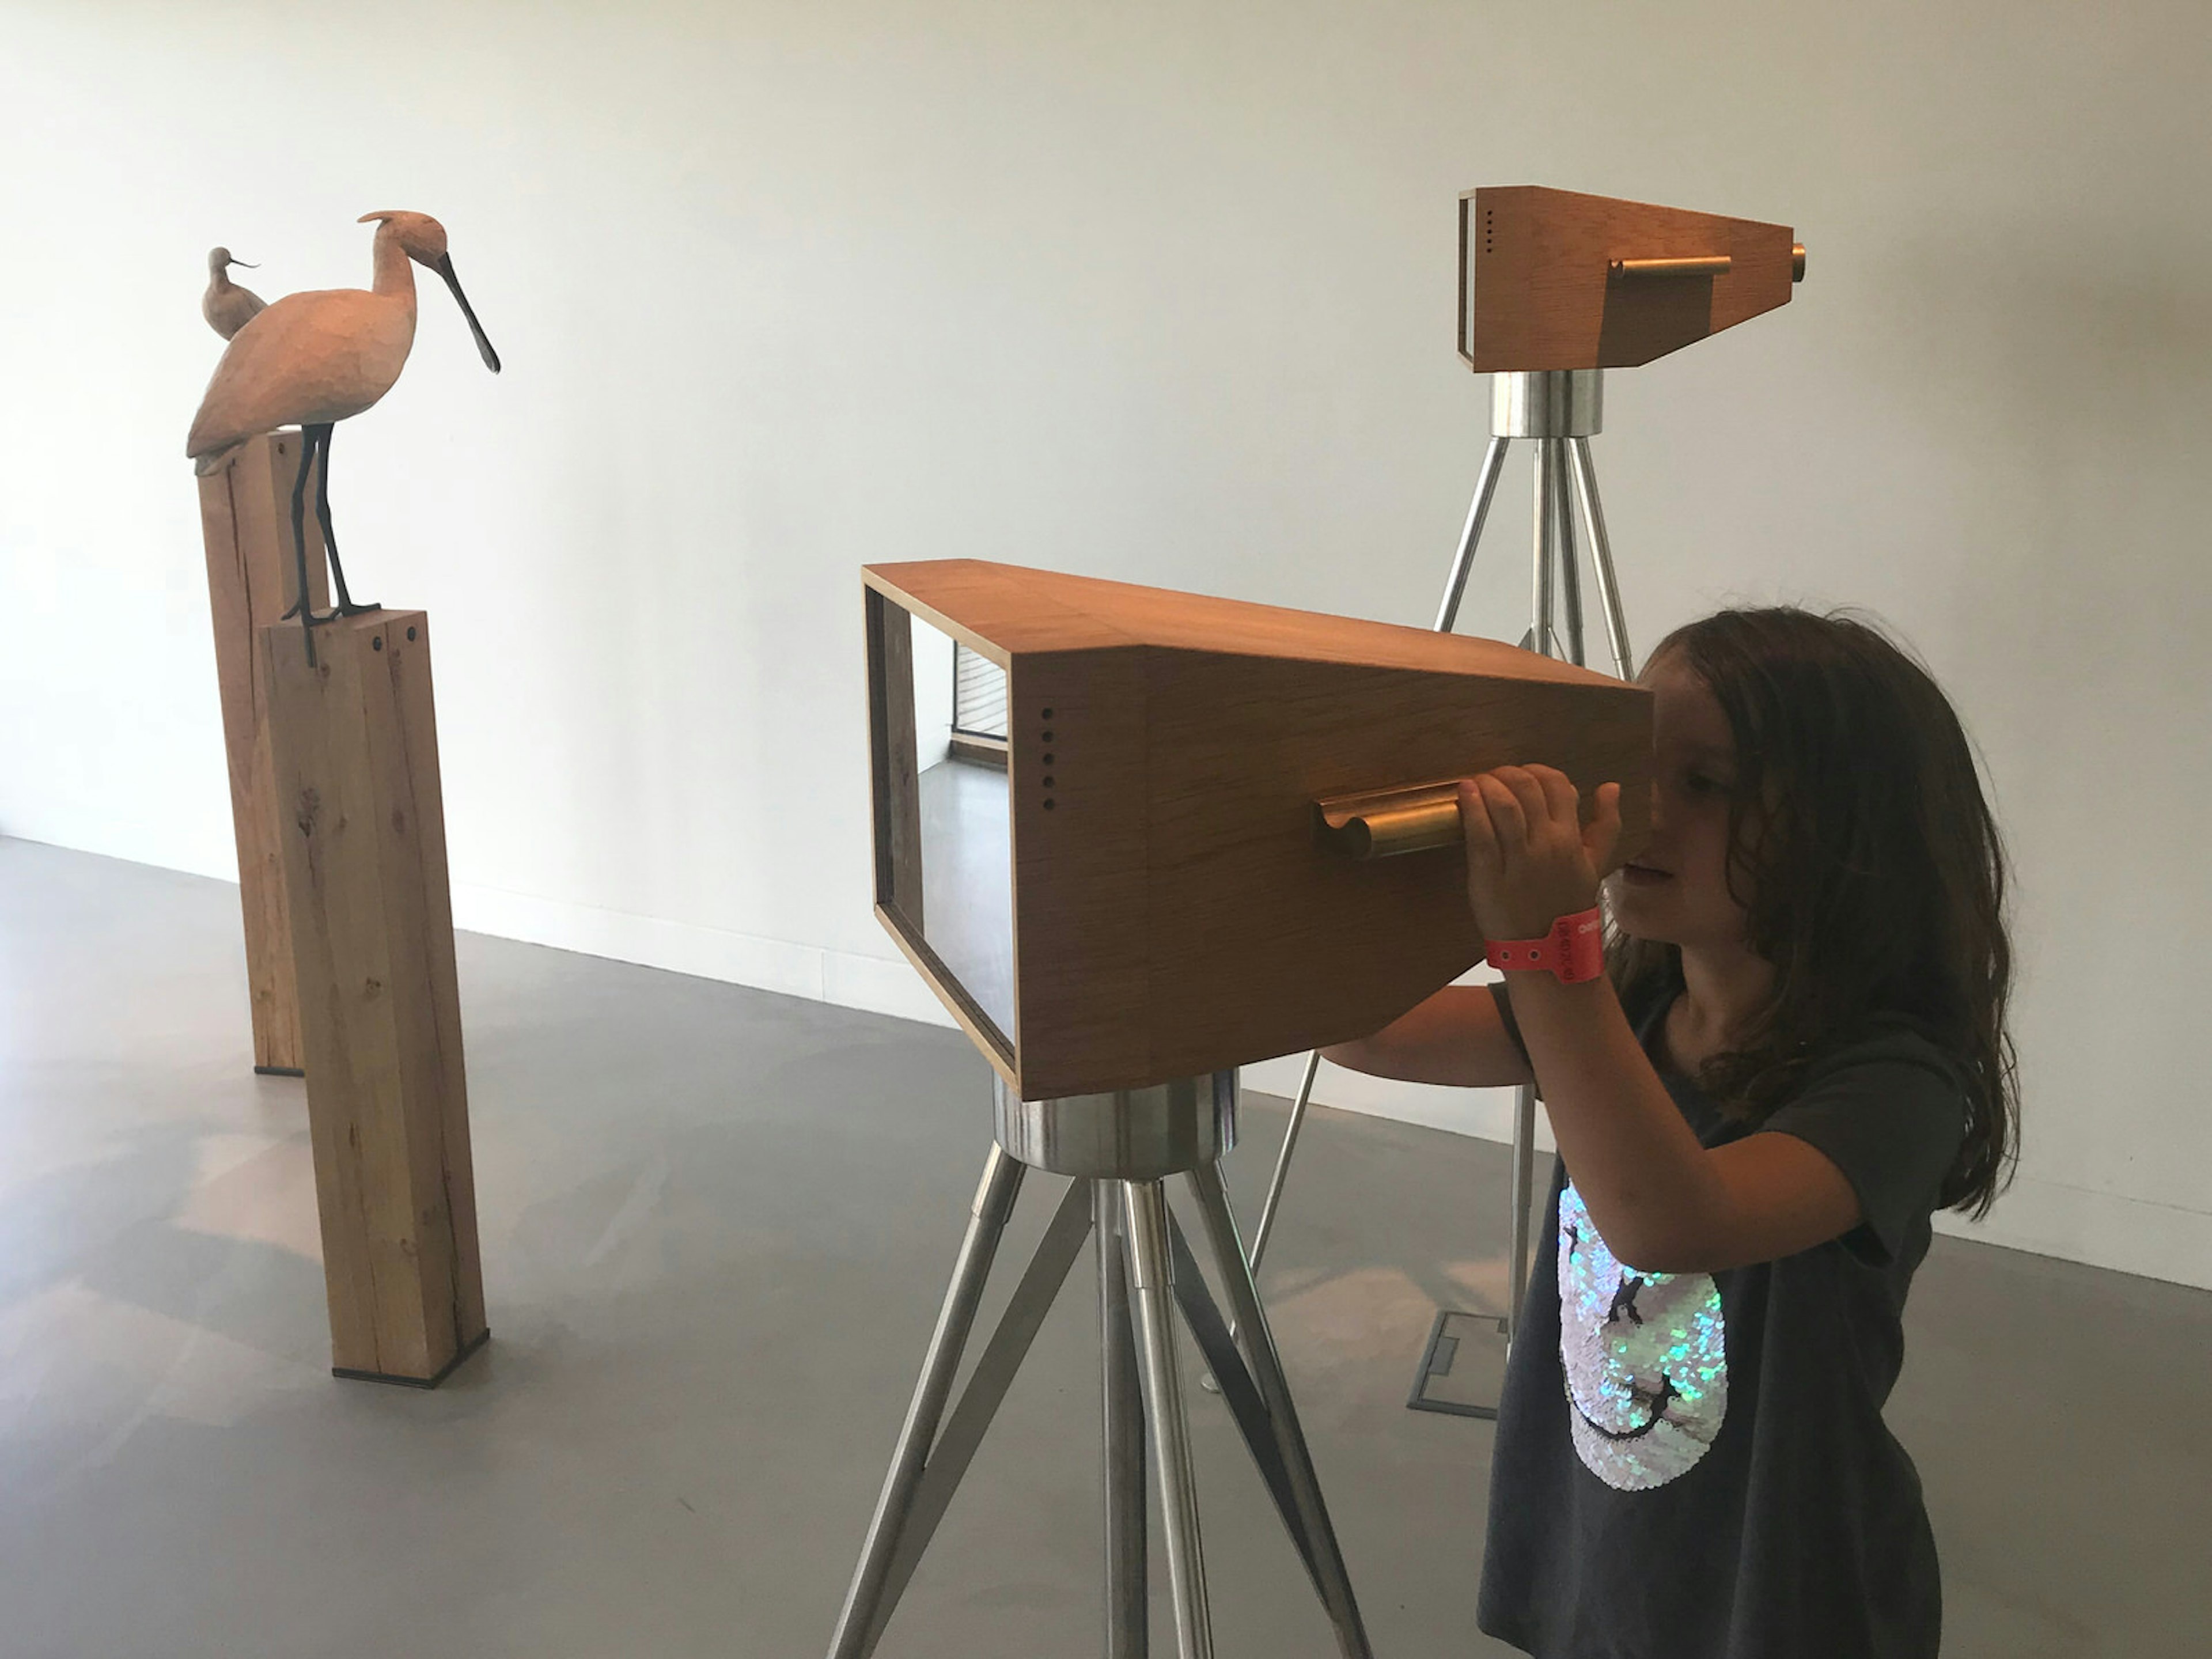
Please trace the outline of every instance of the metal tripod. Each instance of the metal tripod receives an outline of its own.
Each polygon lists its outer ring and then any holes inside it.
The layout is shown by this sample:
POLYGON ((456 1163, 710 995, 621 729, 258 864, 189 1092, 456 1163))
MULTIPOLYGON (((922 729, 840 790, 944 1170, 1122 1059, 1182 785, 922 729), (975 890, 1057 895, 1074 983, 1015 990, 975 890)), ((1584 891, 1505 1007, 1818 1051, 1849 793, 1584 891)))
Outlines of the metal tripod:
MULTIPOLYGON (((1633 665, 1588 439, 1602 428, 1602 370, 1498 373, 1492 376, 1491 437, 1433 629, 1451 632, 1509 447, 1514 439, 1533 440, 1534 459, 1532 619, 1522 648, 1584 664, 1584 618, 1573 509, 1577 508, 1589 538, 1614 672, 1624 680, 1633 678, 1633 665), (1565 623, 1565 650, 1555 621, 1565 623)), ((1510 1262, 1507 1312, 1498 1333, 1510 1348, 1529 1271, 1535 1091, 1526 1085, 1517 1091, 1512 1152, 1510 1262)), ((1256 1226, 1249 1266, 1256 1276, 1271 1233, 1295 1146, 1310 1104, 1321 1056, 1309 1054, 1256 1226)), ((1470 1415, 1495 1416, 1493 1407, 1454 1408, 1470 1415)))
POLYGON ((1086 1237, 1096 1238, 1103 1386, 1105 1652, 1109 1659, 1144 1659, 1148 1641, 1146 1462, 1155 1464, 1180 1659, 1210 1659, 1212 1652, 1192 1454, 1182 1397, 1173 1309, 1178 1308, 1203 1352, 1333 1626, 1344 1659, 1371 1659, 1368 1640, 1217 1164, 1234 1139, 1237 1078, 1230 1071, 1156 1087, 1024 1103, 995 1085, 996 1132, 951 1279, 830 1646, 831 1659, 864 1659, 871 1654, 1086 1237), (1001 1234, 1029 1167, 1074 1177, 948 1419, 945 1409, 1001 1234), (1243 1338, 1242 1354, 1164 1199, 1165 1176, 1187 1178, 1243 1338))

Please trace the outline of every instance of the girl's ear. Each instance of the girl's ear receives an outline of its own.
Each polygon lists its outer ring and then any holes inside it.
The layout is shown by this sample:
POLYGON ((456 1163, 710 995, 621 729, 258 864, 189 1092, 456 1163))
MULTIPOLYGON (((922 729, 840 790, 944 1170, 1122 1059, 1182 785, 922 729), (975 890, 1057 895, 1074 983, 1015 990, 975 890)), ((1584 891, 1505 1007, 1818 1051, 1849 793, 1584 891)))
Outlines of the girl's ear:
POLYGON ((1759 797, 1742 801, 1741 839, 1748 853, 1755 854, 1781 823, 1784 813, 1781 789, 1778 781, 1771 773, 1764 781, 1759 797))

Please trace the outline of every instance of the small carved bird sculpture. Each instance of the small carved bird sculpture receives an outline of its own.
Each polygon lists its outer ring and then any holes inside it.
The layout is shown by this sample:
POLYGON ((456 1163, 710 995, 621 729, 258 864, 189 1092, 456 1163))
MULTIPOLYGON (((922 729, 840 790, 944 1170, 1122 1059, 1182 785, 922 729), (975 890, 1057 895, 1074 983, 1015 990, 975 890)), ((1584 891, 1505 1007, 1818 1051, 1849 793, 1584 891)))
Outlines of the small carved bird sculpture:
POLYGON ((374 406, 397 380, 411 349, 418 313, 410 261, 438 271, 462 309, 485 366, 496 374, 501 366, 454 275, 445 229, 436 220, 413 211, 383 211, 365 215, 359 222, 375 222, 372 289, 309 291, 286 295, 263 308, 238 331, 218 363, 187 437, 187 453, 201 476, 214 472, 249 438, 294 423, 302 427, 304 441, 291 506, 300 599, 293 609, 307 626, 380 607, 349 598, 333 533, 328 501, 328 455, 333 424, 374 406), (318 481, 316 510, 337 593, 337 608, 319 617, 309 608, 303 521, 306 484, 317 452, 324 458, 318 481))
POLYGON ((210 281, 203 297, 201 310, 205 321, 222 337, 228 340, 265 307, 263 301, 257 294, 230 281, 227 271, 234 264, 254 268, 250 263, 236 259, 225 247, 212 248, 208 257, 210 281))

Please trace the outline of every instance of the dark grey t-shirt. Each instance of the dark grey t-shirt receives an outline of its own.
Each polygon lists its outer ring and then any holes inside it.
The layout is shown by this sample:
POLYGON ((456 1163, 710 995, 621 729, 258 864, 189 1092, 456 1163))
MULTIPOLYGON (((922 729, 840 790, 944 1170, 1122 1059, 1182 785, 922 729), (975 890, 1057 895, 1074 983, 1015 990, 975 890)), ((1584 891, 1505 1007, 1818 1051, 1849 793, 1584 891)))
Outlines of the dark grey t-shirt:
MULTIPOLYGON (((1850 1235, 1790 1257, 1713 1273, 1639 1273, 1613 1257, 1563 1167, 1541 1224, 1498 1425, 1478 1624, 1541 1659, 1918 1659, 1938 1651, 1941 1601, 1936 1556, 1915 1468, 1880 1414, 1902 1362, 1901 1314, 1911 1275, 1928 1249, 1939 1187, 1965 1133, 1965 1073, 1903 1020, 1883 1020, 1816 1062, 1799 1091, 1762 1127, 1801 1137, 1831 1158, 1858 1194, 1863 1221, 1850 1235)), ((1744 1135, 1689 1079, 1661 1066, 1662 1079, 1705 1146, 1744 1135)), ((1648 1051, 1675 991, 1662 987, 1623 1009, 1648 1051)), ((1514 1042, 1521 1042, 1504 985, 1491 987, 1514 1042)))

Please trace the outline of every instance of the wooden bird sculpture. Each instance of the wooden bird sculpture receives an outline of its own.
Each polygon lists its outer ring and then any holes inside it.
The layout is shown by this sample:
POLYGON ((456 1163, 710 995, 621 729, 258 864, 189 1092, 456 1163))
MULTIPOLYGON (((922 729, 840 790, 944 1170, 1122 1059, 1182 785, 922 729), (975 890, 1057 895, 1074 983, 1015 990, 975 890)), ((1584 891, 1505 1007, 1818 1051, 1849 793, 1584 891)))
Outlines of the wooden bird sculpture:
POLYGON ((291 505, 300 599, 285 615, 301 614, 304 627, 379 607, 350 599, 333 534, 328 500, 328 455, 333 424, 374 406, 396 382, 410 354, 418 309, 410 260, 438 271, 460 306, 486 367, 497 374, 501 365, 456 278, 442 225, 420 212, 385 211, 364 215, 358 223, 375 222, 372 289, 309 291, 286 295, 264 307, 238 331, 217 365, 187 437, 187 453, 199 475, 212 473, 249 438, 296 422, 303 430, 301 461, 291 505), (318 479, 316 510, 337 593, 337 607, 319 617, 308 607, 303 498, 316 453, 324 460, 318 479))
POLYGON ((226 247, 211 249, 208 257, 210 281, 200 305, 204 320, 226 340, 234 337, 240 329, 264 307, 264 302, 257 294, 230 281, 228 269, 234 264, 254 268, 250 263, 236 259, 226 247))

